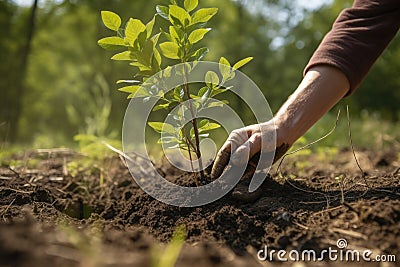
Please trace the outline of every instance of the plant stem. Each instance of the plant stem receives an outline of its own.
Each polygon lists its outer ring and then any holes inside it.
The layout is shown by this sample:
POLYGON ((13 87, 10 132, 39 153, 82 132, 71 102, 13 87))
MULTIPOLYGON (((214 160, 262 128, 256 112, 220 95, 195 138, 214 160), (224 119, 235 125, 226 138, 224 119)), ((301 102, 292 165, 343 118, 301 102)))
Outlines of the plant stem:
MULTIPOLYGON (((197 124, 197 120, 194 113, 193 106, 191 102, 191 100, 187 76, 187 72, 186 65, 184 62, 184 88, 187 100, 188 100, 189 104, 189 109, 191 113, 192 118, 191 122, 193 126, 195 137, 195 152, 199 163, 200 175, 203 182, 205 179, 203 168, 202 159, 201 157, 200 144, 199 134, 197 124)), ((189 148, 189 143, 188 146, 189 148)))
MULTIPOLYGON (((183 39, 182 50, 183 53, 182 62, 184 65, 184 71, 183 75, 184 81, 184 91, 186 95, 186 99, 189 103, 189 109, 191 113, 192 118, 191 123, 193 127, 194 131, 195 139, 195 145, 194 147, 190 139, 190 135, 189 138, 186 134, 186 140, 189 149, 192 144, 195 153, 197 157, 199 163, 200 175, 202 181, 205 181, 205 176, 204 174, 202 161, 200 147, 200 141, 198 129, 197 124, 197 119, 196 119, 191 100, 187 74, 188 72, 186 63, 187 63, 188 58, 186 57, 188 51, 186 50, 186 46, 188 42, 188 36, 189 35, 185 34, 185 38, 183 39)), ((192 161, 191 162, 192 166, 192 170, 194 171, 192 161)), ((191 155, 190 150, 190 148, 189 151, 189 155, 191 155)), ((185 32, 186 28, 184 28, 185 32)))
MULTIPOLYGON (((194 150, 195 148, 189 138, 187 134, 186 128, 184 125, 183 129, 186 143, 188 146, 188 150, 190 163, 192 171, 194 170, 192 156, 192 149, 191 151, 190 146, 192 146, 194 150)), ((200 186, 200 184, 197 178, 197 176, 195 172, 193 172, 193 178, 195 182, 196 186, 200 186)))

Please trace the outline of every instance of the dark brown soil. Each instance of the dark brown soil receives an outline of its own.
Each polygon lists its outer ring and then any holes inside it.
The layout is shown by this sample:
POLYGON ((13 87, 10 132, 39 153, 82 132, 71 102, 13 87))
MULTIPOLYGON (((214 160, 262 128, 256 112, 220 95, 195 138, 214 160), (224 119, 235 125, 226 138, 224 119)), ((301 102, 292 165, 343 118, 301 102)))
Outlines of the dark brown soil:
MULTIPOLYGON (((370 266, 398 266, 400 262, 400 164, 398 151, 379 155, 368 151, 359 152, 358 157, 366 175, 364 180, 350 151, 342 151, 332 158, 319 156, 289 157, 283 162, 281 175, 275 174, 263 184, 263 196, 253 203, 240 203, 229 195, 209 205, 195 208, 182 208, 169 206, 150 197, 137 186, 120 159, 110 159, 106 164, 104 185, 99 185, 99 173, 95 171, 90 175, 80 173, 73 178, 66 168, 68 162, 80 160, 77 156, 64 153, 31 154, 21 158, 20 167, 0 167, 0 266, 152 266, 152 260, 158 259, 177 226, 186 224, 187 238, 176 266, 291 266, 293 262, 282 263, 277 260, 262 262, 257 259, 257 251, 267 245, 269 249, 298 250, 314 249, 320 251, 329 247, 336 248, 336 241, 340 238, 347 239, 349 249, 362 250, 371 249, 375 254, 396 255, 398 263, 374 263, 370 266), (34 169, 29 162, 38 161, 34 169)), ((160 169, 172 181, 190 181, 190 177, 163 164, 160 169)), ((325 262, 301 264, 295 266, 344 266, 344 262, 329 262, 326 258, 325 262)), ((353 267, 363 263, 352 263, 353 267)))

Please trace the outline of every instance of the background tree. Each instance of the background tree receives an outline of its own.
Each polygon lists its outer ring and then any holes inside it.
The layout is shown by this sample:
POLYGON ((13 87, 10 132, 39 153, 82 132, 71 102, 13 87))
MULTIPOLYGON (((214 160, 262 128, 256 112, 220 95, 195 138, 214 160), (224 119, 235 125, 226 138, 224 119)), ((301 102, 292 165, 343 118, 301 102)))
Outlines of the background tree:
MULTIPOLYGON (((39 1, 35 13, 36 29, 29 39, 33 8, 18 5, 8 0, 1 0, 0 5, 0 25, 1 29, 0 56, 1 60, 0 71, 0 132, 2 141, 27 142, 39 145, 70 145, 74 135, 88 129, 88 123, 95 124, 93 117, 100 118, 104 111, 101 104, 96 104, 93 96, 99 93, 99 88, 107 88, 111 104, 108 123, 102 133, 120 132, 125 106, 124 96, 116 92, 115 80, 132 76, 123 63, 105 64, 112 53, 106 54, 95 42, 107 33, 101 22, 100 10, 111 10, 119 14, 125 22, 129 17, 137 17, 145 21, 150 21, 155 4, 167 4, 168 0, 135 1, 121 0, 100 1, 90 0, 39 1), (28 51, 24 64, 24 52, 28 51)), ((213 49, 204 60, 217 61, 219 55, 226 55, 229 61, 235 62, 246 56, 254 56, 254 60, 242 70, 251 77, 263 91, 275 111, 295 88, 302 77, 302 71, 311 55, 342 9, 351 5, 351 0, 340 0, 329 2, 315 10, 301 8, 297 1, 279 0, 202 0, 200 4, 220 7, 220 12, 210 24, 213 29, 205 45, 213 49)), ((399 83, 400 41, 396 37, 375 65, 361 87, 354 95, 342 103, 350 103, 354 115, 365 109, 378 113, 384 119, 398 121, 400 116, 398 103, 400 99, 399 83)), ((230 102, 234 109, 246 107, 240 100, 230 97, 230 102)), ((162 19, 157 19, 157 27, 163 27, 162 19)), ((250 124, 252 118, 246 118, 250 124)), ((245 117, 250 113, 244 112, 245 117)))

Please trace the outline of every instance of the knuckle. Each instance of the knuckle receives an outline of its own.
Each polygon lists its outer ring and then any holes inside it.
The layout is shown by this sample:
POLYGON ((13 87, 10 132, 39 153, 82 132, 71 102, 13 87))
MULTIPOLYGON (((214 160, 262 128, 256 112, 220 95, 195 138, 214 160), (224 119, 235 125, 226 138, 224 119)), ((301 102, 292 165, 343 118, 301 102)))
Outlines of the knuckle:
POLYGON ((240 129, 236 129, 232 131, 231 130, 230 136, 235 136, 240 135, 241 131, 240 129))
POLYGON ((257 133, 253 133, 251 137, 252 140, 260 140, 262 136, 263 135, 259 132, 255 132, 257 133))
POLYGON ((229 139, 235 142, 241 142, 245 141, 248 137, 246 132, 242 127, 241 129, 237 129, 232 131, 229 136, 229 139))
POLYGON ((227 152, 224 150, 220 150, 217 154, 218 159, 222 158, 222 157, 228 153, 229 152, 227 152))

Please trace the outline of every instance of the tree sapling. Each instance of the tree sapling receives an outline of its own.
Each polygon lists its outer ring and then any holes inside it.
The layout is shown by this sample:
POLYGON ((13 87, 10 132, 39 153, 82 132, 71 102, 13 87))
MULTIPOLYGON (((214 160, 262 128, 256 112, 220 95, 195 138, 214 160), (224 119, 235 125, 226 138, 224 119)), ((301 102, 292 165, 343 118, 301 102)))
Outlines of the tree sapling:
POLYGON ((150 22, 144 24, 141 20, 130 18, 126 25, 122 26, 121 18, 115 13, 108 11, 102 11, 101 14, 104 25, 116 33, 112 36, 98 40, 98 45, 107 50, 124 50, 112 56, 112 60, 126 61, 137 70, 132 80, 119 80, 116 84, 128 84, 118 89, 129 94, 127 98, 143 98, 143 101, 148 101, 152 97, 157 97, 159 100, 153 111, 164 109, 170 111, 182 104, 175 119, 177 121, 176 125, 163 122, 148 122, 149 126, 162 135, 158 142, 169 148, 175 148, 187 151, 190 161, 198 160, 201 181, 194 175, 195 185, 201 185, 205 180, 200 148, 201 139, 207 137, 209 131, 221 127, 218 123, 205 119, 198 120, 195 115, 197 109, 210 107, 211 103, 207 100, 230 89, 224 87, 225 82, 235 77, 235 71, 252 60, 252 57, 245 58, 232 66, 226 58, 221 57, 219 63, 219 74, 213 71, 208 71, 204 77, 205 83, 197 90, 188 83, 187 76, 200 60, 209 52, 209 48, 199 46, 200 42, 211 29, 207 27, 207 23, 217 12, 218 8, 198 8, 198 0, 186 0, 182 1, 172 0, 168 6, 156 5, 156 13, 150 22), (146 82, 151 77, 167 78, 173 75, 182 76, 183 84, 167 92, 164 91, 161 84, 157 86, 146 82), (157 16, 167 20, 169 24, 168 30, 154 31, 155 20, 157 16), (167 62, 181 63, 181 68, 174 69, 167 62), (190 116, 190 123, 183 123, 187 112, 190 116), (160 43, 160 39, 166 40, 160 43))

